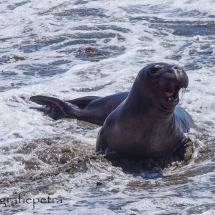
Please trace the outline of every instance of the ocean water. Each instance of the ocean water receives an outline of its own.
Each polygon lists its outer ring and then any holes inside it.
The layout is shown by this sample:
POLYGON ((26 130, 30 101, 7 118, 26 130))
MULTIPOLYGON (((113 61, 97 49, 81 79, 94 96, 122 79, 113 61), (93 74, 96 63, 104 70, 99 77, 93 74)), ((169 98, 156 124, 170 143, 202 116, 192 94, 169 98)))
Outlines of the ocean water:
POLYGON ((5 0, 0 2, 0 132, 0 210, 2 214, 141 214, 172 214, 215 214, 215 75, 215 0, 183 0, 179 1, 161 0, 156 1, 144 0, 51 0, 47 1, 27 0, 5 0), (28 100, 30 96, 39 94, 57 97, 63 99, 71 99, 88 95, 103 96, 129 90, 139 70, 148 64, 155 62, 162 62, 176 64, 184 69, 189 77, 189 87, 181 97, 180 104, 193 118, 196 127, 188 135, 194 143, 194 151, 190 163, 175 169, 170 167, 164 174, 165 178, 153 171, 143 171, 138 174, 132 174, 117 166, 113 165, 104 158, 94 156, 96 138, 100 127, 92 124, 71 119, 53 120, 40 111, 40 106, 28 100))

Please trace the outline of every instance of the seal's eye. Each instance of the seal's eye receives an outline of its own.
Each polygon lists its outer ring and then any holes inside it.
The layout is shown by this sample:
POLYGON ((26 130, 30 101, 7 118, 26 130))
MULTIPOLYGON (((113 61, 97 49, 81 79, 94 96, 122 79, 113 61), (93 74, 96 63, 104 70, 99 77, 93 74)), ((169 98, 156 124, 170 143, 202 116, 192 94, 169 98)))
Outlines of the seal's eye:
POLYGON ((157 75, 158 71, 162 68, 159 66, 154 66, 156 67, 152 67, 150 70, 151 74, 155 75, 156 73, 157 75))

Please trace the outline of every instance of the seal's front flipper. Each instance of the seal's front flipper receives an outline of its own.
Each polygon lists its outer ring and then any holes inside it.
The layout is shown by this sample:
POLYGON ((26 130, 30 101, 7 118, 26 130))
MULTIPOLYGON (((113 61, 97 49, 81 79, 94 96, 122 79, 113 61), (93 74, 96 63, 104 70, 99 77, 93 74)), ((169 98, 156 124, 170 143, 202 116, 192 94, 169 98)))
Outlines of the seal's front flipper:
POLYGON ((177 120, 177 124, 182 131, 184 133, 188 133, 190 130, 190 128, 194 128, 195 126, 194 127, 194 122, 190 115, 182 108, 180 106, 176 106, 174 111, 176 122, 177 120))

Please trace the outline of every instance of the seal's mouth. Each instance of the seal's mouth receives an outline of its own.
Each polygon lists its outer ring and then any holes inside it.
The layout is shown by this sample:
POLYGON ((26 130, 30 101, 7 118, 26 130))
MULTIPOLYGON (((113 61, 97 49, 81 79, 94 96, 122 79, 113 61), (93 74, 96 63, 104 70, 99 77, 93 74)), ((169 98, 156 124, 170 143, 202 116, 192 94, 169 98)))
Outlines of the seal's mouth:
POLYGON ((164 89, 164 92, 163 92, 165 96, 168 101, 178 101, 179 99, 179 89, 180 91, 181 87, 175 85, 171 85, 171 86, 164 89))

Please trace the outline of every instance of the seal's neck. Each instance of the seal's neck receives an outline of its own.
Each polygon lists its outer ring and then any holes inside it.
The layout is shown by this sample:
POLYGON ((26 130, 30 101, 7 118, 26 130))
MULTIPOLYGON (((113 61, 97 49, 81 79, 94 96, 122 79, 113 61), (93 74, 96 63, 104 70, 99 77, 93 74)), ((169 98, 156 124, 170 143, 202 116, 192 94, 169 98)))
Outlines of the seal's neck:
POLYGON ((168 110, 164 108, 159 104, 143 98, 138 98, 138 96, 135 96, 131 95, 126 99, 124 104, 124 108, 128 114, 129 113, 133 115, 131 116, 137 116, 140 118, 153 118, 162 120, 166 120, 168 121, 172 119, 174 115, 174 109, 170 110, 168 110))
POLYGON ((159 93, 155 93, 155 92, 152 86, 147 86, 145 87, 140 85, 140 84, 137 78, 134 83, 130 92, 126 100, 125 101, 125 105, 127 111, 131 113, 140 117, 144 117, 145 118, 154 116, 157 119, 167 120, 167 121, 171 120, 174 114, 174 108, 170 109, 166 109, 166 108, 162 106, 161 101, 160 103, 161 97, 160 99, 161 94, 159 93))

